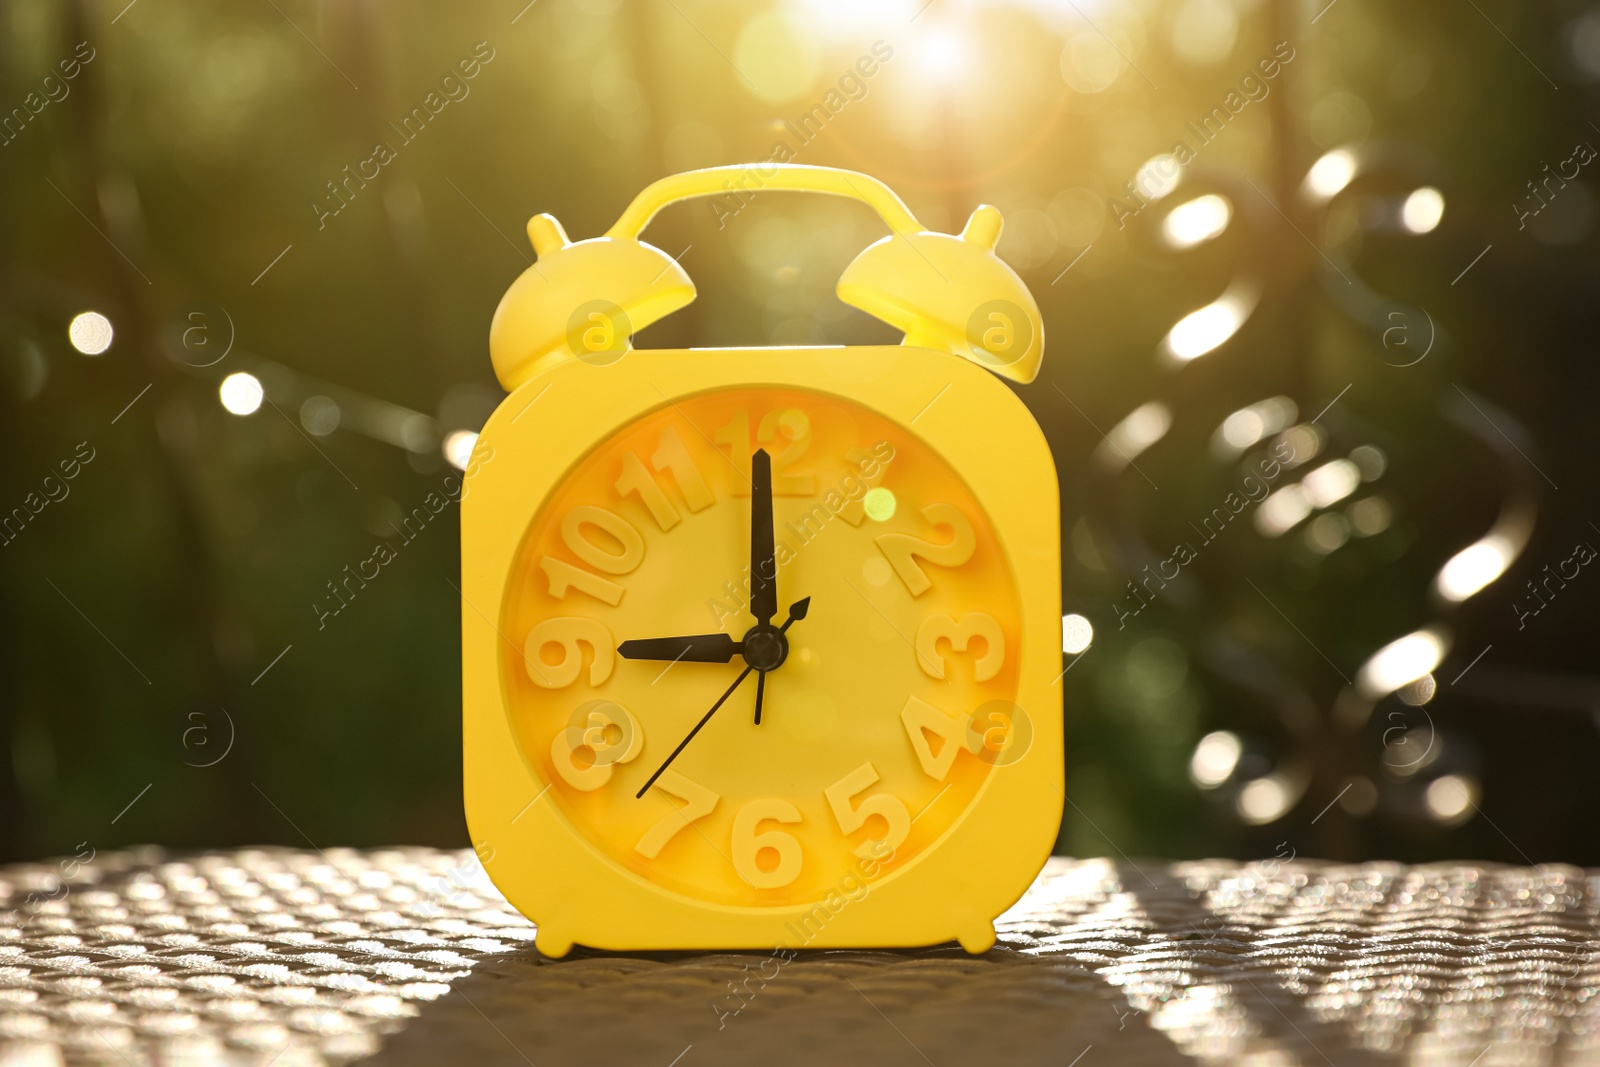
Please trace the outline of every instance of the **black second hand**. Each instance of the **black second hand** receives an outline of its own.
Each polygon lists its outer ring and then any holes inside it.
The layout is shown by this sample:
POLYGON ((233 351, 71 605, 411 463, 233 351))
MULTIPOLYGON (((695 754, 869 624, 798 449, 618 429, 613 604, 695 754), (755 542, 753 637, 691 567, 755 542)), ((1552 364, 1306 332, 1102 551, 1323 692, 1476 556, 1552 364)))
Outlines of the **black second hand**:
MULTIPOLYGON (((636 799, 640 799, 664 772, 677 756, 706 724, 712 716, 727 700, 742 682, 755 668, 747 665, 738 677, 652 775, 636 794, 636 799)), ((779 630, 786 633, 792 624, 805 618, 808 614, 811 597, 807 596, 795 602, 790 609, 789 616, 779 630)))
POLYGON ((677 756, 705 725, 716 711, 722 706, 754 668, 747 666, 733 683, 700 720, 663 763, 651 776, 636 794, 636 799, 641 798, 664 772, 677 756))

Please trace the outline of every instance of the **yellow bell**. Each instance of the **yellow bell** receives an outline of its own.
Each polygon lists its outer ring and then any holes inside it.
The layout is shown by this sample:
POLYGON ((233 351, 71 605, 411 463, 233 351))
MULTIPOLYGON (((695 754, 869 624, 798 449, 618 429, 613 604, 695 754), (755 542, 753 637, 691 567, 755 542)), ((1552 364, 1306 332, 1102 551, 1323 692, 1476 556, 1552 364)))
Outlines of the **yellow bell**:
POLYGON ((530 220, 527 231, 539 259, 510 286, 496 310, 490 328, 490 354, 498 378, 507 391, 562 359, 624 351, 637 331, 692 302, 696 294, 694 284, 676 261, 664 251, 634 238, 608 236, 572 243, 554 217, 543 213, 530 220))
POLYGON ((1009 379, 1027 383, 1037 375, 1043 351, 1043 324, 1037 305, 1020 277, 993 252, 1003 226, 1000 212, 990 205, 979 206, 959 236, 925 230, 895 193, 878 180, 857 172, 807 165, 770 163, 711 168, 665 177, 643 190, 604 237, 572 243, 553 216, 538 215, 527 226, 539 261, 514 282, 497 308, 491 327, 491 355, 498 378, 508 390, 566 358, 609 363, 628 348, 633 334, 694 300, 697 290, 683 269, 663 251, 639 240, 639 234, 662 207, 685 198, 773 190, 820 192, 855 199, 872 206, 893 232, 857 255, 837 284, 839 299, 904 332, 904 345, 957 354, 1009 379))
POLYGON ((959 237, 934 232, 896 233, 869 246, 847 267, 837 286, 838 298, 905 332, 904 344, 949 352, 968 358, 1004 377, 1026 383, 1036 377, 1043 352, 1043 319, 1025 283, 993 251, 1003 224, 998 209, 985 204, 976 209, 959 237))

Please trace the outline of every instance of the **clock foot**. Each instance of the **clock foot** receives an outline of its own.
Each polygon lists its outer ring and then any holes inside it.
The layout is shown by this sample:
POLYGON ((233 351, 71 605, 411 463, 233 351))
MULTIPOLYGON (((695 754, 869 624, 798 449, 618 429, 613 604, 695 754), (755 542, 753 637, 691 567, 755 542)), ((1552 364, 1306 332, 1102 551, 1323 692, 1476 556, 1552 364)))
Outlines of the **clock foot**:
POLYGON ((981 954, 992 948, 996 941, 996 932, 991 922, 984 922, 958 935, 957 940, 961 947, 970 954, 981 954))
POLYGON ((541 954, 550 958, 562 958, 573 948, 573 941, 543 924, 539 924, 536 932, 535 943, 536 947, 541 954))

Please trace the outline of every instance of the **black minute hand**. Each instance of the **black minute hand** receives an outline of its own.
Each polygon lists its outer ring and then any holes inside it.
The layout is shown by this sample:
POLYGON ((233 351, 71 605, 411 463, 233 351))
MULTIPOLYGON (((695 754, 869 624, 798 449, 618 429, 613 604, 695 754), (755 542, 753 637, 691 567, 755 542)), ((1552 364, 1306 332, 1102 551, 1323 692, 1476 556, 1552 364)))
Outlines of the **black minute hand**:
POLYGON ((750 565, 752 587, 751 598, 751 612, 761 625, 769 625, 778 610, 772 498, 772 477, 770 457, 764 449, 757 449, 752 460, 751 548, 750 565))

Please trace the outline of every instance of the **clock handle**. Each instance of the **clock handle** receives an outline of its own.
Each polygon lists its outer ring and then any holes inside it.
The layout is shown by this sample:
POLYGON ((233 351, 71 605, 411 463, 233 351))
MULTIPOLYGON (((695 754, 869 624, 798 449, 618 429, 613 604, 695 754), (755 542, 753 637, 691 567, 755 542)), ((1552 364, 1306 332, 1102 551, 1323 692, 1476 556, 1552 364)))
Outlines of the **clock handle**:
POLYGON ((854 171, 803 164, 760 163, 695 170, 660 179, 642 191, 603 237, 572 242, 554 217, 543 213, 528 221, 528 233, 539 260, 514 282, 497 307, 490 331, 491 355, 499 381, 510 391, 556 363, 575 358, 602 365, 622 357, 636 332, 694 301, 695 285, 675 259, 638 237, 661 208, 682 200, 712 196, 730 197, 742 207, 748 194, 765 191, 800 191, 847 197, 871 206, 892 232, 859 254, 837 282, 839 299, 902 331, 906 345, 959 355, 1007 378, 1026 383, 1036 377, 1043 351, 1043 318, 1025 283, 993 252, 1003 227, 999 210, 986 204, 977 207, 958 236, 926 230, 894 192, 875 178, 854 171))
POLYGON ((679 201, 710 196, 731 197, 742 205, 747 195, 765 191, 813 192, 855 199, 871 207, 894 233, 919 233, 925 229, 896 194, 881 181, 865 174, 838 168, 800 164, 770 163, 713 167, 677 174, 658 180, 641 191, 608 232, 606 237, 636 239, 660 209, 679 201))

